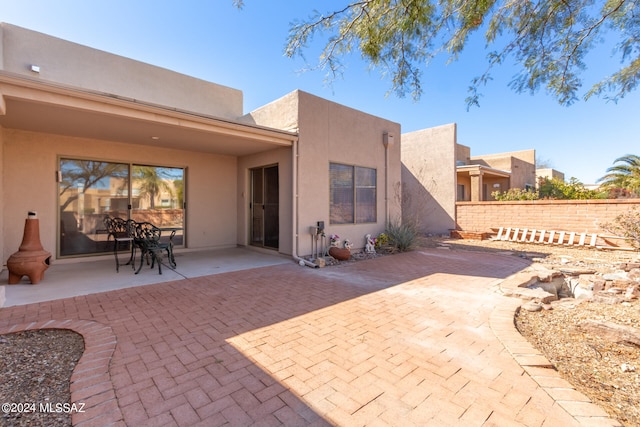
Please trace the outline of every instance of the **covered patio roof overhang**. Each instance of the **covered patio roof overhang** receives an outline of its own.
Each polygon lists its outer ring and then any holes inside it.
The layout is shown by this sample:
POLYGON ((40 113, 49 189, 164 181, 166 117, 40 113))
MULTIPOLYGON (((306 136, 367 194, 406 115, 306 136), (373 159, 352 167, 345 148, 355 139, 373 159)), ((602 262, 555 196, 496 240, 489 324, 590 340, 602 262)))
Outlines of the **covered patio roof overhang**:
POLYGON ((5 128, 150 146, 234 156, 244 156, 282 147, 291 147, 298 138, 295 132, 263 127, 243 122, 209 116, 114 95, 48 82, 0 71, 0 126, 5 128))
POLYGON ((482 188, 483 189, 483 182, 488 179, 510 179, 511 173, 507 171, 496 169, 482 165, 473 164, 473 165, 456 166, 456 172, 459 180, 462 175, 470 179, 471 201, 480 201, 484 200, 482 188))
MULTIPOLYGON (((0 70, 0 127, 9 131, 14 130, 76 138, 135 145, 151 149, 177 150, 193 153, 201 153, 240 158, 279 149, 291 150, 291 158, 298 138, 297 132, 266 127, 253 124, 240 117, 236 120, 201 114, 114 95, 45 81, 0 70)), ((5 243, 5 250, 0 252, 4 259, 9 253, 5 243)), ((70 258, 68 262, 78 262, 81 258, 70 258)), ((103 256, 113 262, 113 254, 103 256)), ((0 145, 0 164, 4 154, 0 145)), ((7 222, 7 212, 1 220, 7 222)), ((22 217, 22 211, 13 215, 22 217)), ((3 195, 2 204, 7 203, 3 195)), ((56 263, 64 261, 56 258, 56 263)))

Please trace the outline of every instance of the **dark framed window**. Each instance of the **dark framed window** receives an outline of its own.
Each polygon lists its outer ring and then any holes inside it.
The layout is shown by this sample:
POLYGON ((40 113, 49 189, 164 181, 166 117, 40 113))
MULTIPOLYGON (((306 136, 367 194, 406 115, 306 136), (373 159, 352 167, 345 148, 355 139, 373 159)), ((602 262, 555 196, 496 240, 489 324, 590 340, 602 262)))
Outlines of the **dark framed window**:
POLYGON ((330 163, 330 223, 337 224, 372 223, 377 222, 377 205, 376 201, 377 187, 377 176, 376 169, 335 163, 330 163))

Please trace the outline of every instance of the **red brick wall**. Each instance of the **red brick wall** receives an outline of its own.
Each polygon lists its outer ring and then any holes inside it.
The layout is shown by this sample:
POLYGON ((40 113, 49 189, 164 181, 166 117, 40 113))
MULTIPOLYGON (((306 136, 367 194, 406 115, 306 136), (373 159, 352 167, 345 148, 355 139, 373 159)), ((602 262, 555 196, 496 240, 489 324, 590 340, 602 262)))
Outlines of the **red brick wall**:
POLYGON ((596 233, 603 233, 598 224, 612 221, 616 216, 635 207, 640 208, 640 199, 623 200, 619 199, 612 200, 546 200, 507 202, 456 202, 456 218, 458 229, 466 231, 478 231, 482 232, 491 231, 501 227, 517 227, 522 228, 596 233))

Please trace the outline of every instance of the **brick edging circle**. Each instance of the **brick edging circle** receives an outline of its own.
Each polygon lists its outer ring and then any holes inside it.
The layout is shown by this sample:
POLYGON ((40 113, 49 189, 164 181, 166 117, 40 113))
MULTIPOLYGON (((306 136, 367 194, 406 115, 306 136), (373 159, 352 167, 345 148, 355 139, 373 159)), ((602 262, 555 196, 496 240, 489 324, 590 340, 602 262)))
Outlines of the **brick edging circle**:
POLYGON ((122 413, 117 401, 109 370, 110 362, 116 347, 117 339, 110 326, 93 321, 85 320, 48 320, 44 321, 19 324, 8 327, 0 328, 0 335, 32 330, 53 329, 66 329, 80 334, 84 341, 84 352, 73 370, 70 380, 71 403, 76 404, 76 409, 82 407, 83 412, 72 413, 72 425, 76 426, 89 425, 125 425, 122 413))
POLYGON ((517 329, 515 323, 515 318, 522 304, 522 300, 518 298, 507 297, 505 302, 498 305, 491 314, 489 320, 490 327, 497 338, 514 359, 531 378, 561 407, 581 425, 590 426, 597 425, 603 427, 621 427, 622 425, 599 406, 594 403, 585 395, 574 388, 569 382, 562 378, 549 360, 523 337, 517 329))

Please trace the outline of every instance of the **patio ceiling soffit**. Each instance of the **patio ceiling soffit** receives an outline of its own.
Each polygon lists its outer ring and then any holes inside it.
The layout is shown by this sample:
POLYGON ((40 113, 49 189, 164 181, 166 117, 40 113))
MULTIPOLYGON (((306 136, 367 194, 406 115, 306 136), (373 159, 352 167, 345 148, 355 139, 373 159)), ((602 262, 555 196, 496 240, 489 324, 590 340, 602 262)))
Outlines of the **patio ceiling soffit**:
POLYGON ((152 104, 108 94, 41 81, 0 71, 0 125, 5 127, 32 131, 177 149, 239 156, 252 154, 279 147, 290 147, 297 138, 296 133, 238 122, 152 104))

